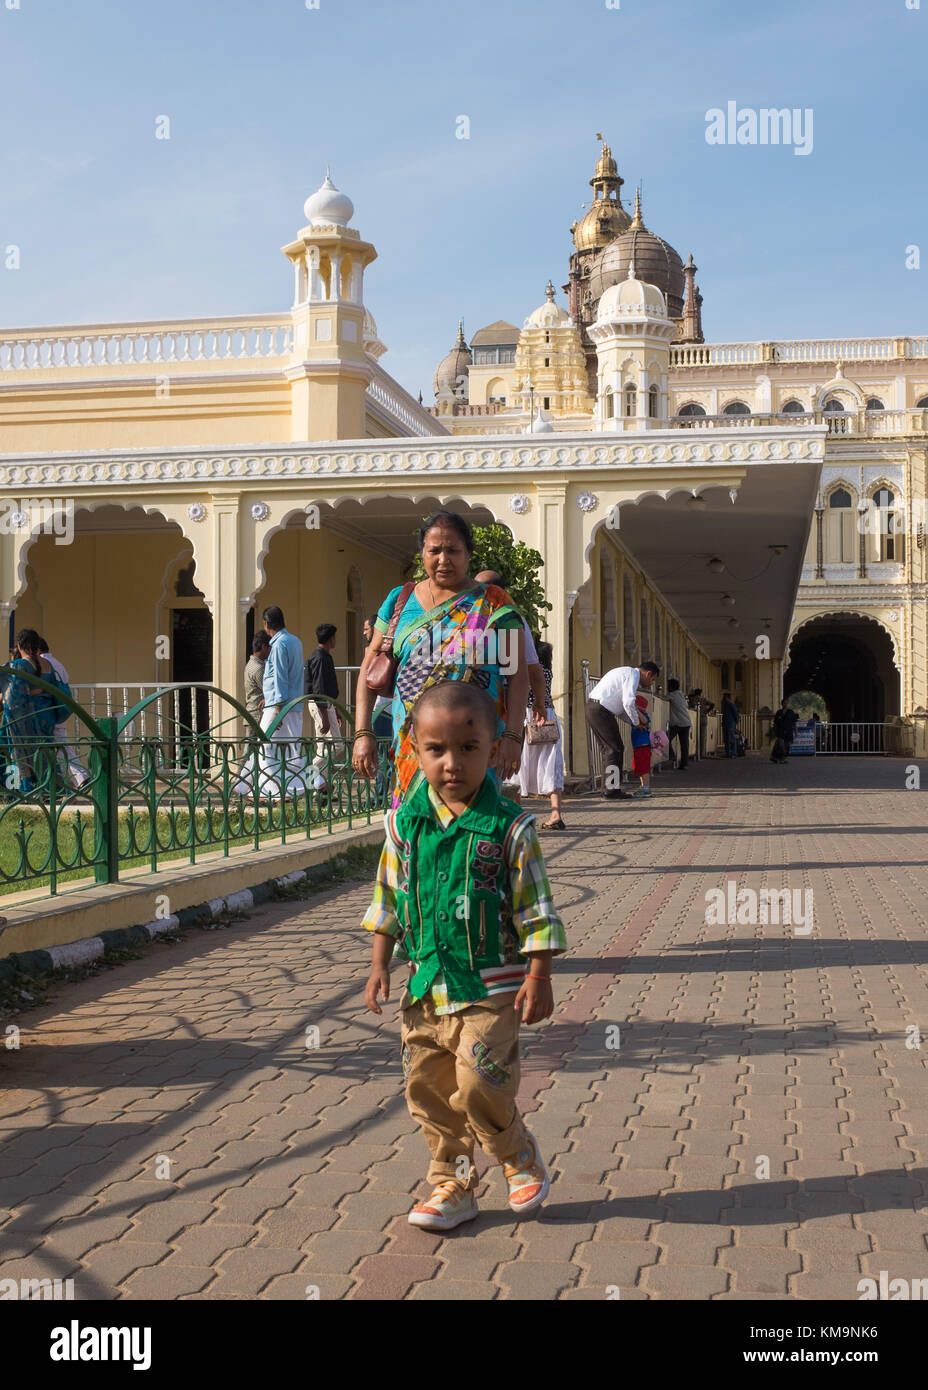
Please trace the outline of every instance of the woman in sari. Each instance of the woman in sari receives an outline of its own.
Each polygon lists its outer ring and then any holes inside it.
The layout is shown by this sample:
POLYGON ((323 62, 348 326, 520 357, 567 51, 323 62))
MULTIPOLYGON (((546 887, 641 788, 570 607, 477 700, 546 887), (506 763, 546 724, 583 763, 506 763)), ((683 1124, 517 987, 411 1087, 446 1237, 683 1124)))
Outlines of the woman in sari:
MULTIPOLYGON (((515 776, 520 764, 523 720, 528 690, 528 674, 524 656, 523 620, 506 592, 498 586, 477 584, 468 574, 474 541, 469 524, 455 512, 439 511, 424 523, 419 535, 425 578, 416 585, 402 606, 392 648, 399 662, 391 710, 393 733, 390 755, 394 770, 393 806, 398 806, 422 781, 411 739, 411 709, 426 687, 450 678, 473 681, 485 688, 497 704, 500 744, 495 766, 501 777, 515 776)), ((356 728, 351 766, 364 777, 375 778, 378 765, 377 744, 370 725, 375 695, 367 686, 367 670, 384 637, 404 587, 399 586, 390 592, 377 614, 374 636, 368 647, 359 673, 356 701, 356 728)))
MULTIPOLYGON (((3 712, 0 730, 7 757, 17 770, 17 789, 26 794, 36 789, 35 759, 38 746, 43 743, 51 744, 54 734, 54 699, 18 675, 10 674, 3 677, 3 712)), ((33 629, 22 629, 16 639, 16 658, 9 663, 12 672, 26 671, 55 683, 55 678, 51 665, 39 651, 39 636, 33 629)))

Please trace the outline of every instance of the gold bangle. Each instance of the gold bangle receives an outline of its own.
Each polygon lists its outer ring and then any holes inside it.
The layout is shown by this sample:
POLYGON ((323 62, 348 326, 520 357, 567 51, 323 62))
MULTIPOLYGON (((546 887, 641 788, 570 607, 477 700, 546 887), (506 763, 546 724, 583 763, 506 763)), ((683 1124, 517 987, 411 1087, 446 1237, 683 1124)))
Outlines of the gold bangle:
POLYGON ((372 729, 362 729, 354 732, 353 739, 355 742, 358 738, 365 737, 376 737, 372 729))
POLYGON ((522 743, 522 736, 510 730, 504 730, 500 736, 503 738, 509 738, 517 742, 521 745, 522 743))

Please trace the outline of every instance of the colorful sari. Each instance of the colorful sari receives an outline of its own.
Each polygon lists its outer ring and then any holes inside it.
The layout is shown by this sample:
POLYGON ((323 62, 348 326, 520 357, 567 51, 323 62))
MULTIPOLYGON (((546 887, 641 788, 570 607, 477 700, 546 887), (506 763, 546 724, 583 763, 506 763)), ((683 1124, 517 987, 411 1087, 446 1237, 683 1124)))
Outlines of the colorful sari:
POLYGON ((414 616, 401 615, 394 639, 394 653, 400 659, 391 709, 393 740, 390 755, 394 770, 394 808, 417 789, 423 780, 411 738, 411 711, 416 701, 426 688, 447 679, 472 681, 486 690, 496 703, 499 733, 505 725, 507 676, 516 668, 518 636, 524 623, 505 590, 495 585, 479 585, 455 595, 424 614, 416 603, 414 616))

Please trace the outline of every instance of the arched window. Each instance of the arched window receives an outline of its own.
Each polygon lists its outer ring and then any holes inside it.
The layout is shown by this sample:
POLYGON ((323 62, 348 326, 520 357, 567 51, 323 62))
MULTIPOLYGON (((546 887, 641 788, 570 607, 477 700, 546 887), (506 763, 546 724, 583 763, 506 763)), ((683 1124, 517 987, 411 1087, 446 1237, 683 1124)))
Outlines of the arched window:
POLYGON ((749 407, 744 401, 733 401, 726 405, 723 410, 723 414, 734 416, 742 416, 752 414, 749 407))
POLYGON ((735 663, 735 667, 734 678, 736 687, 743 684, 743 665, 740 661, 735 663))
POLYGON ((904 529, 904 518, 901 512, 896 509, 894 493, 886 487, 880 487, 873 494, 872 503, 878 514, 878 527, 874 528, 878 534, 873 538, 879 541, 877 552, 879 560, 899 563, 903 561, 904 529))
POLYGON ((702 405, 695 403, 688 403, 679 410, 678 414, 683 422, 682 428, 692 428, 696 418, 705 417, 706 413, 702 405))
POLYGON ((884 403, 881 399, 874 397, 869 397, 866 402, 866 409, 869 411, 881 411, 885 409, 884 403))
POLYGON ((612 419, 614 415, 614 401, 613 394, 610 388, 607 388, 604 397, 604 419, 612 419))
POLYGON ((839 486, 832 490, 827 499, 827 514, 825 520, 825 540, 824 549, 826 561, 834 563, 853 563, 856 557, 855 552, 856 529, 855 523, 854 500, 849 490, 839 486))
POLYGON ((849 426, 850 422, 847 411, 842 403, 834 397, 829 397, 824 404, 823 411, 829 434, 846 434, 850 432, 849 426))
POLYGON ((781 413, 797 414, 801 414, 805 413, 805 408, 802 403, 795 399, 791 399, 781 406, 781 413))
POLYGON ((721 664, 721 683, 724 690, 728 690, 730 687, 729 672, 729 665, 726 661, 721 664))
POLYGON ((926 396, 917 401, 916 406, 917 409, 928 409, 928 396, 926 396))
POLYGON ((627 384, 624 390, 625 413, 626 417, 635 417, 637 414, 637 390, 634 384, 627 384))
POLYGON ((652 384, 649 388, 648 395, 648 414, 649 418, 654 419, 658 418, 659 404, 659 389, 657 385, 652 384))

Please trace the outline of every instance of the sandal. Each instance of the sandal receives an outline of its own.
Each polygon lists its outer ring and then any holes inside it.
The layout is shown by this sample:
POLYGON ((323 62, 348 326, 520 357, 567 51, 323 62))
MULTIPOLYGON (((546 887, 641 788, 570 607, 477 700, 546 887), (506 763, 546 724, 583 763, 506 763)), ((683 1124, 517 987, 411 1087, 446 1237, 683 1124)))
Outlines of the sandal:
POLYGON ((559 816, 556 820, 543 822, 539 828, 545 830, 557 830, 566 829, 565 822, 559 816))

